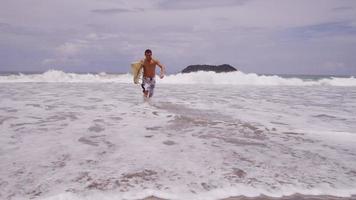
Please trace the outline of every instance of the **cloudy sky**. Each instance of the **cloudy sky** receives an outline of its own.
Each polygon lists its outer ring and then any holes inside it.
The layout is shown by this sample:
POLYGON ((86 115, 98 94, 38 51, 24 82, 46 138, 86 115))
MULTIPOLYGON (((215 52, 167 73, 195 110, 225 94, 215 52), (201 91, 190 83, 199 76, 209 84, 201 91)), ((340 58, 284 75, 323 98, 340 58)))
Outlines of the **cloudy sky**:
POLYGON ((356 75, 356 0, 351 0, 0 0, 0 71, 44 71, 51 69, 75 72, 127 72, 130 63, 143 57, 143 53, 146 48, 152 49, 154 55, 166 66, 169 73, 177 73, 189 64, 230 64, 245 72, 280 74, 321 74, 356 75))

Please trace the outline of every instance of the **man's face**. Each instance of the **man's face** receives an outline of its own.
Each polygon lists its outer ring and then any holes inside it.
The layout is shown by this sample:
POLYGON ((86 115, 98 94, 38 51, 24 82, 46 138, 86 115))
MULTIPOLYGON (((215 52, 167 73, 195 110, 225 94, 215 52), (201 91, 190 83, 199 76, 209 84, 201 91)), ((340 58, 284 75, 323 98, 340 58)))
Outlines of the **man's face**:
POLYGON ((147 52, 146 54, 145 52, 145 56, 147 59, 151 59, 152 55, 152 53, 151 52, 147 52))

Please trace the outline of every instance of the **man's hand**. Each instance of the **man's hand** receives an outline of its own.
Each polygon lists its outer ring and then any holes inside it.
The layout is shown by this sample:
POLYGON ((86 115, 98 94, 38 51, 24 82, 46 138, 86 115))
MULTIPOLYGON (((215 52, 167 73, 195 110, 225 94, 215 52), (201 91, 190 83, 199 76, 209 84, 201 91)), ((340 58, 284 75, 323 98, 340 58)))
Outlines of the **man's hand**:
POLYGON ((160 78, 162 79, 164 76, 165 71, 165 67, 161 64, 160 63, 158 60, 157 64, 160 68, 161 69, 160 72, 160 78))
POLYGON ((160 73, 160 77, 161 79, 165 76, 164 75, 163 73, 160 73))

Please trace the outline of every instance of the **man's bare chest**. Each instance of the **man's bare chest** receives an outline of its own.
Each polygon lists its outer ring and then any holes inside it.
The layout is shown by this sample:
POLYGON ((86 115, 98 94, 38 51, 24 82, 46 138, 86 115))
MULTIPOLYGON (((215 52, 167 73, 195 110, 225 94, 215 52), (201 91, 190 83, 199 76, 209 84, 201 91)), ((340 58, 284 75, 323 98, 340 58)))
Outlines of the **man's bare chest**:
POLYGON ((144 67, 151 68, 155 67, 156 65, 156 63, 152 60, 150 61, 146 61, 143 63, 144 67))

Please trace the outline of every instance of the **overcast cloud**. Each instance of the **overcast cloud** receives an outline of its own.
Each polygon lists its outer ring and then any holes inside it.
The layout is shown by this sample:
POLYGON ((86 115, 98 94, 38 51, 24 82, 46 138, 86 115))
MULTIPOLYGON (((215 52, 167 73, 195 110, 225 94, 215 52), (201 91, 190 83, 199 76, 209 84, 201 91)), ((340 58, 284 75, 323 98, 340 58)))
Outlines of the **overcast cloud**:
POLYGON ((79 72, 127 72, 130 63, 143 57, 144 49, 151 48, 154 54, 167 68, 169 73, 177 73, 189 64, 230 64, 245 72, 267 73, 320 74, 333 74, 356 75, 356 1, 352 0, 190 0, 55 0, 48 1, 37 0, 1 0, 0 15, 0 71, 44 71, 51 69, 79 72))

